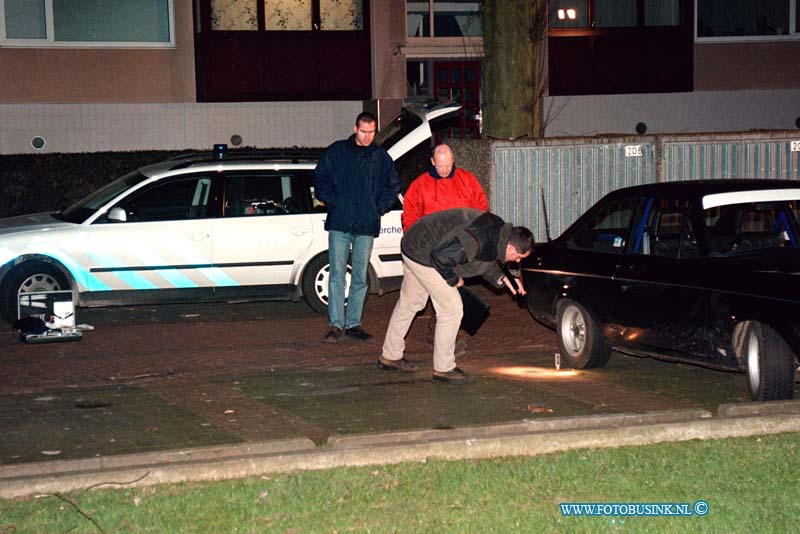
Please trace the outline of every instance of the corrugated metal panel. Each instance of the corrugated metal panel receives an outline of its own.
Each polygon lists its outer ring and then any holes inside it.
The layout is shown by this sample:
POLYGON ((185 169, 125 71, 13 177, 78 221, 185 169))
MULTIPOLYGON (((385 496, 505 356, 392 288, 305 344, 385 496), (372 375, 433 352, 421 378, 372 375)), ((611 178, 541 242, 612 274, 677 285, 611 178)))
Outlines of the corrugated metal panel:
POLYGON ((491 193, 491 209, 506 220, 530 228, 539 242, 546 239, 545 221, 541 203, 543 190, 547 209, 551 236, 557 236, 585 211, 606 194, 618 188, 655 181, 654 143, 650 142, 619 143, 584 143, 538 146, 515 143, 496 143, 493 147, 494 166, 491 193), (641 146, 641 156, 626 156, 626 147, 641 146))
POLYGON ((790 132, 741 132, 743 133, 670 135, 641 137, 552 139, 524 143, 497 142, 492 145, 493 173, 491 184, 491 210, 510 222, 527 226, 532 230, 538 241, 545 240, 546 234, 541 198, 543 190, 549 219, 551 236, 556 237, 606 193, 623 187, 658 181, 675 181, 696 179, 752 178, 787 179, 800 180, 800 136, 790 132), (626 156, 626 147, 641 146, 641 156, 626 156))
POLYGON ((665 140, 663 144, 663 164, 660 181, 676 181, 696 179, 747 178, 780 179, 800 179, 800 151, 791 152, 791 139, 709 139, 698 141, 689 141, 685 140, 673 141, 665 140))

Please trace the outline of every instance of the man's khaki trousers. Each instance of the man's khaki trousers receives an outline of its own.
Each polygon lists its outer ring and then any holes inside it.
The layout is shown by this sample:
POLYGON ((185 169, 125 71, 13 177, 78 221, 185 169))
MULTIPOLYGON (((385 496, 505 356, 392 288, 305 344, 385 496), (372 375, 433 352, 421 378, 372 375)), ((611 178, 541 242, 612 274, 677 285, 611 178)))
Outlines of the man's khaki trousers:
POLYGON ((425 307, 430 295, 436 315, 436 325, 434 341, 433 370, 446 373, 456 367, 454 352, 455 344, 463 313, 463 306, 459 291, 455 287, 449 286, 439 273, 433 268, 415 262, 403 255, 404 276, 398 301, 391 316, 382 350, 382 356, 389 360, 398 360, 402 358, 405 350, 405 338, 416 314, 425 307))

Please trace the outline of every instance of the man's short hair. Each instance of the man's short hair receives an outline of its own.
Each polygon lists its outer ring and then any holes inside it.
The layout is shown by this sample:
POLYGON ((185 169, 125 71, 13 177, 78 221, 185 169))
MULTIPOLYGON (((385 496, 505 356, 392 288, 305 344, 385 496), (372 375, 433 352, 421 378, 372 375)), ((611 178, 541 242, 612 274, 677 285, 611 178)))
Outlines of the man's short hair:
POLYGON ((535 241, 532 233, 528 228, 520 226, 516 226, 511 229, 508 243, 514 246, 516 250, 519 254, 526 254, 531 251, 535 241))
POLYGON ((359 122, 364 122, 369 124, 377 122, 376 118, 371 112, 365 111, 358 114, 355 121, 355 126, 358 126, 359 122))

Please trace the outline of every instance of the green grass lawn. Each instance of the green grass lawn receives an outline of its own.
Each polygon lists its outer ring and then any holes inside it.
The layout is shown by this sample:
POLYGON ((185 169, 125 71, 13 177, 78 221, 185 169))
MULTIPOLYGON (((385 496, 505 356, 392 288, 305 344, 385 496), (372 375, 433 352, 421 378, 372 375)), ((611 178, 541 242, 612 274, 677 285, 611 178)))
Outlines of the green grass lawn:
POLYGON ((386 466, 299 472, 212 483, 190 483, 139 488, 100 490, 0 501, 0 533, 103 532, 515 532, 794 532, 800 516, 800 433, 595 450, 579 450, 539 456, 475 461, 434 461, 386 466), (691 503, 705 499, 710 509, 705 516, 683 517, 564 517, 558 505, 563 502, 623 503, 691 503))

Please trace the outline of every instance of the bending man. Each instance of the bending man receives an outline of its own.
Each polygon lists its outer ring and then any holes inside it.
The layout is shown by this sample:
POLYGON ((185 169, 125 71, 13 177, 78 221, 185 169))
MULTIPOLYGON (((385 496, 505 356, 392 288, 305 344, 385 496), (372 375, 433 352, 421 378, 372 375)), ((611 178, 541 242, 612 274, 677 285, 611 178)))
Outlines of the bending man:
POLYGON ((386 370, 415 371, 417 366, 404 358, 405 337, 417 312, 424 308, 430 295, 437 315, 433 359, 433 380, 455 383, 466 383, 472 379, 456 366, 454 350, 456 338, 463 314, 463 305, 458 288, 464 284, 464 278, 480 275, 496 287, 506 286, 515 295, 517 291, 496 262, 516 262, 530 255, 534 240, 531 231, 523 227, 513 227, 494 214, 471 208, 458 208, 434 213, 419 219, 403 238, 401 244, 404 272, 400 295, 391 317, 377 367, 386 370))

